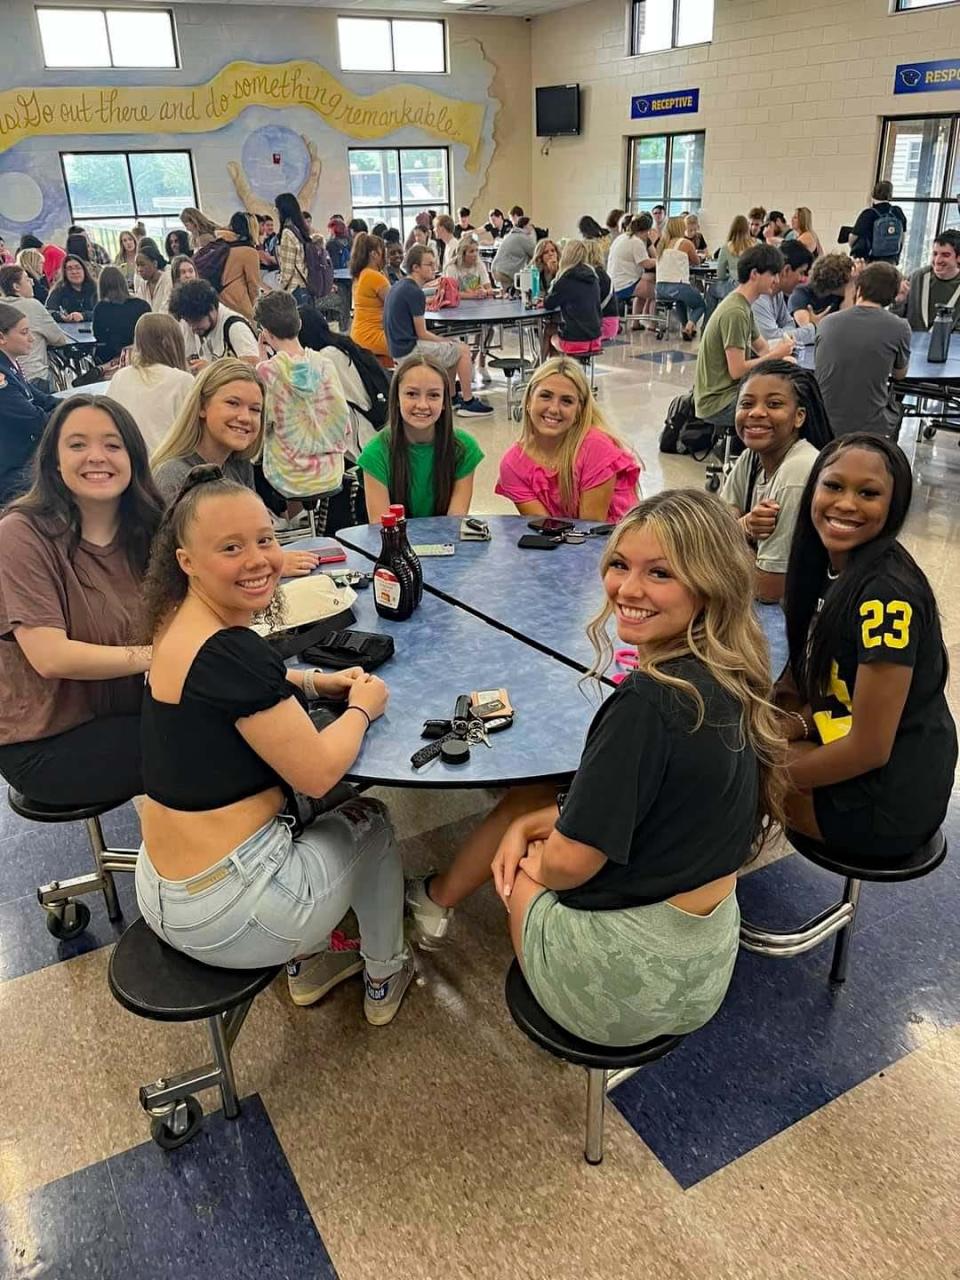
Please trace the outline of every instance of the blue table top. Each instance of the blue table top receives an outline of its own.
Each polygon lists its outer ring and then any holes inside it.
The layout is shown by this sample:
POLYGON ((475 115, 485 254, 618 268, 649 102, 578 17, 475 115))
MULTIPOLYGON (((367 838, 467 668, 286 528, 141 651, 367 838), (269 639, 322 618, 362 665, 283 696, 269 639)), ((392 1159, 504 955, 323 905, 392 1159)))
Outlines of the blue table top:
POLYGON ((338 281, 351 281, 352 277, 348 268, 334 269, 334 279, 338 281))
MULTIPOLYGON (((518 516, 485 516, 492 535, 491 542, 459 542, 460 518, 440 517, 409 520, 408 535, 412 545, 452 542, 456 548, 453 557, 425 557, 422 561, 425 585, 436 594, 583 672, 590 668, 594 655, 585 627, 604 602, 598 566, 607 540, 603 537, 589 538, 582 544, 562 544, 552 551, 521 550, 516 543, 527 530, 526 518, 518 516)), ((783 615, 779 608, 758 606, 758 615, 769 643, 774 674, 779 674, 787 658, 783 615)), ((366 525, 340 530, 337 540, 373 559, 380 553, 380 528, 366 525)))
MULTIPOLYGON (((396 655, 378 671, 392 692, 387 712, 367 733, 359 758, 346 776, 351 780, 391 786, 432 787, 472 787, 506 785, 568 777, 578 766, 586 732, 599 700, 592 685, 579 687, 580 673, 457 606, 428 593, 410 619, 391 623, 376 614, 371 587, 357 591, 356 629, 394 636, 396 655), (417 773, 410 767, 410 756, 427 743, 419 735, 425 717, 449 717, 459 693, 505 686, 517 713, 513 727, 491 738, 491 747, 473 746, 468 764, 453 767, 438 760, 417 773)), ((347 564, 327 566, 326 571, 371 567, 368 558, 348 552, 347 564)), ((289 545, 307 550, 314 542, 308 538, 289 545)))
POLYGON ((955 333, 952 338, 947 361, 943 363, 930 363, 927 359, 927 352, 930 341, 930 333, 913 333, 911 341, 911 354, 907 375, 901 382, 919 381, 930 382, 953 382, 960 383, 960 334, 955 333))
POLYGON ((61 391, 53 392, 53 398, 60 400, 65 400, 80 394, 109 395, 110 382, 105 380, 78 387, 71 386, 61 391))
POLYGON ((425 314, 425 320, 430 323, 442 322, 463 324, 532 322, 541 319, 544 313, 542 309, 526 307, 520 299, 475 299, 462 301, 458 306, 435 311, 428 309, 425 314))
POLYGON ((80 323, 58 322, 59 327, 70 339, 73 344, 80 346, 95 345, 96 340, 93 334, 91 322, 87 321, 80 323))

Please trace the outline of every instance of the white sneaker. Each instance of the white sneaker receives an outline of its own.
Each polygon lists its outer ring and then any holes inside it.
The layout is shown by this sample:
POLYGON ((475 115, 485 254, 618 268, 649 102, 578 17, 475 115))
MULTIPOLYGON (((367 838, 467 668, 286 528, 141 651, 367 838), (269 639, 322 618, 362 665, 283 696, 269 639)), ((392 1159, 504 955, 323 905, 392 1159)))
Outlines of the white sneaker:
POLYGON ((364 1014, 369 1024, 376 1026, 384 1026, 392 1021, 416 972, 414 959, 409 953, 401 969, 386 979, 375 983, 367 974, 365 981, 364 1014))
POLYGON ((434 903, 427 893, 427 878, 410 879, 405 882, 405 902, 409 909, 415 932, 417 942, 425 950, 434 950, 439 948, 444 942, 453 913, 453 908, 445 908, 434 903))
POLYGON ((363 970, 364 966, 363 958, 357 950, 321 952, 302 960, 288 963, 286 967, 291 1000, 298 1006, 306 1006, 317 1002, 338 984, 363 970))
POLYGON ((493 380, 486 368, 479 370, 479 381, 482 386, 488 386, 492 384, 493 380))

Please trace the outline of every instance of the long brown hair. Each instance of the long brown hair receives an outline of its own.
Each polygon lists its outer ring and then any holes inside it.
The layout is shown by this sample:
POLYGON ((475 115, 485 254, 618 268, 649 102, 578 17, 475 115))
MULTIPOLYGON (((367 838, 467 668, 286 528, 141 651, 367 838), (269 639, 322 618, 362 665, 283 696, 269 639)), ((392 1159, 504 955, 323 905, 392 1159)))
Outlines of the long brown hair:
POLYGON ((456 471, 465 451, 454 435, 452 401, 446 372, 440 364, 430 356, 415 354, 406 358, 395 372, 391 382, 388 401, 389 435, 389 493, 393 502, 401 502, 410 509, 410 476, 409 447, 400 408, 400 389, 405 376, 414 368, 425 367, 436 373, 440 379, 444 389, 443 407, 434 429, 433 514, 446 515, 456 480, 456 471))
POLYGON ((349 270, 352 278, 357 279, 363 270, 370 266, 370 258, 374 252, 379 252, 381 256, 381 269, 382 269, 385 251, 384 241, 378 236, 365 232, 358 232, 353 239, 349 263, 349 270))
POLYGON ((726 242, 726 246, 730 253, 738 257, 756 244, 755 238, 751 237, 749 231, 749 224, 745 215, 737 214, 734 218, 730 226, 726 242))
POLYGON ((149 312, 140 316, 135 326, 132 363, 136 368, 145 369, 160 365, 188 372, 184 338, 179 324, 170 314, 149 312))
MULTIPOLYGON (((672 637, 638 654, 638 671, 690 698, 697 710, 697 730, 708 713, 702 695, 690 681, 663 669, 670 660, 688 656, 700 661, 715 681, 741 705, 741 743, 752 748, 758 763, 758 802, 754 849, 758 853, 776 827, 784 823, 783 803, 787 785, 785 743, 771 698, 772 688, 768 646, 753 609, 754 559, 731 508, 714 496, 692 489, 664 491, 643 501, 619 522, 605 549, 600 566, 601 578, 614 560, 623 537, 646 528, 657 538, 673 575, 702 602, 684 634, 672 637)), ((606 627, 614 609, 607 597, 602 608, 587 627, 596 657, 590 676, 600 676, 612 660, 612 644, 606 627)))

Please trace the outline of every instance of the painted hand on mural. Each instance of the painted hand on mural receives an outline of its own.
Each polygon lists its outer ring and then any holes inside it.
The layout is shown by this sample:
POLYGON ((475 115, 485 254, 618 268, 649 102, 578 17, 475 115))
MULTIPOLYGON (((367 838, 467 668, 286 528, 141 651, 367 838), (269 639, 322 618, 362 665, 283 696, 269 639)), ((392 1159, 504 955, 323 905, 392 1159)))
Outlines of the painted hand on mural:
MULTIPOLYGON (((247 212, 252 214, 272 217, 276 214, 272 204, 255 193, 247 176, 239 163, 232 161, 227 164, 228 172, 239 198, 247 212)), ((322 163, 319 157, 315 143, 301 134, 302 140, 307 150, 309 158, 309 167, 307 175, 297 195, 302 210, 311 208, 317 191, 322 169, 322 163)))

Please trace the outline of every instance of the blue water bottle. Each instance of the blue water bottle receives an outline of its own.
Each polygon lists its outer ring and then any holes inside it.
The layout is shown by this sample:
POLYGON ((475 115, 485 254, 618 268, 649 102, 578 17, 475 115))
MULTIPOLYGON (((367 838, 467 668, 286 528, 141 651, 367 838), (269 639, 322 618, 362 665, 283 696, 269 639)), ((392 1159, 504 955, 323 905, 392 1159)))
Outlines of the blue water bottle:
POLYGON ((535 265, 531 265, 531 298, 533 303, 536 303, 540 295, 541 284, 539 268, 535 265))

